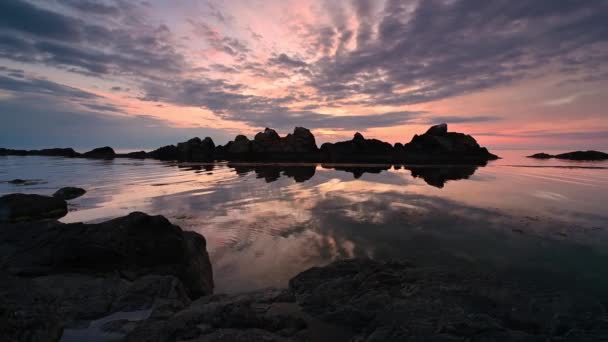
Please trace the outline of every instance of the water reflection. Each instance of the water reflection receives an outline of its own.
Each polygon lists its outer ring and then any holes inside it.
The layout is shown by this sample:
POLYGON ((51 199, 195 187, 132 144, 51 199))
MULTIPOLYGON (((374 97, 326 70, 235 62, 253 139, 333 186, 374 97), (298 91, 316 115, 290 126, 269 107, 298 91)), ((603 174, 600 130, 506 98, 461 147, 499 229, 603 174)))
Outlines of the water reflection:
POLYGON ((605 291, 608 276, 603 269, 608 261, 608 216, 605 210, 608 191, 608 174, 602 169, 537 168, 489 165, 485 167, 428 166, 276 164, 184 164, 123 160, 105 161, 35 157, 0 158, 0 192, 26 192, 48 194, 63 186, 79 186, 87 189, 87 194, 70 202, 70 212, 62 221, 100 221, 138 211, 164 215, 184 229, 200 232, 206 237, 219 292, 233 292, 271 286, 285 286, 289 278, 309 267, 323 265, 335 259, 365 256, 382 259, 407 259, 426 264, 455 264, 487 269, 498 275, 530 282, 544 282, 566 286, 588 286, 590 291, 605 291), (46 182, 28 186, 19 186, 1 182, 15 178, 41 179, 46 182))
MULTIPOLYGON (((365 174, 379 174, 392 168, 396 170, 406 169, 411 171, 412 177, 422 179, 429 185, 442 189, 447 181, 453 181, 463 179, 467 179, 474 174, 479 166, 469 166, 465 165, 449 166, 436 166, 438 165, 424 166, 380 165, 367 165, 321 164, 320 168, 346 172, 352 174, 354 179, 359 179, 365 174)), ((293 178, 296 182, 303 182, 312 178, 315 174, 317 168, 317 164, 301 165, 277 164, 258 164, 236 163, 228 163, 227 166, 235 170, 238 175, 244 175, 250 172, 254 172, 257 178, 263 179, 268 183, 276 181, 282 176, 289 178, 293 178)), ((191 170, 190 167, 185 170, 191 170)))

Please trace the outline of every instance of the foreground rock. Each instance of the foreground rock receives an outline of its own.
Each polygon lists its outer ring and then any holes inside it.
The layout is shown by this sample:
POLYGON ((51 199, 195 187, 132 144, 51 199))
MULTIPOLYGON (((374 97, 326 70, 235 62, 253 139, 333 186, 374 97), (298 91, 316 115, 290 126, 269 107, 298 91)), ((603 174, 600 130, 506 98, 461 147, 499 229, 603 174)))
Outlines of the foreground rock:
POLYGON ((67 215, 67 203, 63 199, 52 197, 33 194, 20 194, 18 193, 5 195, 0 197, 0 222, 31 221, 45 219, 56 219, 67 215))
MULTIPOLYGON (((0 336, 7 336, 8 340, 55 340, 70 329, 83 328, 92 320, 117 312, 142 312, 141 320, 147 318, 154 308, 158 312, 179 310, 185 308, 191 300, 213 293, 213 280, 211 267, 204 238, 196 233, 183 231, 163 217, 136 212, 123 217, 97 224, 85 224, 81 223, 65 224, 51 220, 11 223, 0 223, 0 336)), ((66 202, 49 196, 51 200, 66 202)))
MULTIPOLYGON (((316 267, 300 273, 291 280, 287 290, 263 290, 237 295, 214 295, 200 298, 185 308, 171 312, 164 310, 153 312, 147 320, 132 323, 126 337, 126 341, 168 341, 183 340, 206 341, 242 340, 253 341, 450 341, 603 341, 608 335, 604 304, 597 299, 580 294, 530 288, 466 268, 442 267, 419 267, 403 262, 382 262, 365 259, 338 261, 324 267, 316 267)), ((126 322, 116 322, 113 329, 121 329, 126 322)))
POLYGON ((548 159, 552 158, 569 160, 586 161, 591 161, 608 160, 608 154, 602 152, 590 150, 588 151, 577 151, 560 154, 554 155, 549 154, 545 153, 539 153, 532 155, 528 156, 528 158, 543 159, 548 159))
POLYGON ((76 187, 64 187, 54 192, 53 197, 65 200, 69 200, 77 198, 85 194, 86 190, 76 187))

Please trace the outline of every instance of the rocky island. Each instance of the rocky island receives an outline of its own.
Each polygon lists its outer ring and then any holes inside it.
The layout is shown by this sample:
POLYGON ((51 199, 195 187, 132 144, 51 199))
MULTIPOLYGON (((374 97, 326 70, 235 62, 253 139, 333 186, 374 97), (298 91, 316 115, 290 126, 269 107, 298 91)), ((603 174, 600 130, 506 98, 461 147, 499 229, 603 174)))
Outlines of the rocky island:
POLYGON ((282 137, 273 129, 267 128, 262 132, 257 133, 252 140, 243 135, 239 135, 225 145, 216 145, 211 138, 193 138, 185 142, 164 146, 150 152, 141 151, 118 155, 111 147, 102 147, 80 154, 70 148, 58 148, 38 150, 22 150, 0 149, 0 155, 29 155, 75 157, 103 159, 120 158, 146 158, 192 162, 232 161, 261 162, 294 162, 341 163, 435 164, 439 163, 481 165, 485 165, 488 161, 498 159, 498 157, 479 145, 472 136, 461 133, 449 132, 447 124, 441 124, 432 127, 423 134, 414 136, 408 144, 397 143, 393 145, 376 139, 368 139, 356 132, 352 140, 333 143, 325 143, 318 147, 314 135, 306 128, 296 127, 293 132, 282 137))
POLYGON ((581 161, 591 161, 608 160, 608 153, 605 153, 597 151, 590 150, 588 151, 577 151, 553 155, 545 153, 539 153, 528 156, 528 158, 543 159, 549 159, 554 158, 559 159, 581 161))

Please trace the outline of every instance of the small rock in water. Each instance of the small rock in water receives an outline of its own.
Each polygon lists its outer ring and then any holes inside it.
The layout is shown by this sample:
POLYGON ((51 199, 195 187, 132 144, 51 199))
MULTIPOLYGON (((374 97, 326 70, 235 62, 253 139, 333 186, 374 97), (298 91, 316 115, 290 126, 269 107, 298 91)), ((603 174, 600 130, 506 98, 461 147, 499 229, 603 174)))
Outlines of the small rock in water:
POLYGON ((76 187, 63 187, 55 192, 52 197, 59 198, 65 200, 69 200, 74 199, 83 195, 86 193, 86 190, 76 187))
POLYGON ((44 219, 57 219, 67 215, 67 204, 63 199, 46 196, 31 194, 24 194, 16 193, 5 195, 0 197, 0 222, 30 221, 44 219))

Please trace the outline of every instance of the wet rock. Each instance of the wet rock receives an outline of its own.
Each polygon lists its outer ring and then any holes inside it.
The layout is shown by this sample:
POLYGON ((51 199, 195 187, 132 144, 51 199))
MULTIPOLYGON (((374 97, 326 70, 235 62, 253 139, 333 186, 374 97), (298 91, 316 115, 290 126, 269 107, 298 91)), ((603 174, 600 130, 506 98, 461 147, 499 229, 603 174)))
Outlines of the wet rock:
POLYGON ((86 190, 76 187, 64 187, 54 192, 53 197, 65 200, 69 200, 77 198, 85 194, 86 190))
POLYGON ((0 199, 0 222, 33 221, 43 219, 56 219, 67 215, 67 204, 63 199, 52 197, 33 194, 21 194, 17 193, 1 196, 0 199))
POLYGON ((528 156, 529 158, 544 159, 548 159, 552 158, 569 160, 586 161, 591 161, 608 160, 608 153, 605 153, 597 151, 590 150, 588 151, 577 151, 559 154, 555 155, 551 155, 546 153, 539 153, 528 156))
MULTIPOLYGON (((135 212, 123 217, 97 224, 85 224, 81 223, 65 224, 57 222, 36 222, 5 225, 0 230, 0 250, 7 251, 0 256, 0 262, 10 274, 26 276, 38 276, 69 272, 88 274, 94 272, 101 273, 118 272, 125 278, 132 279, 151 274, 175 276, 183 282, 189 296, 193 298, 212 293, 213 289, 212 271, 203 237, 193 232, 185 232, 161 216, 150 216, 143 213, 135 212)), ((65 204, 65 201, 50 197, 54 200, 65 204)))
POLYGON ((106 146, 104 147, 96 148, 90 151, 86 152, 82 154, 82 157, 88 158, 103 159, 111 159, 113 158, 117 155, 111 147, 106 146))

